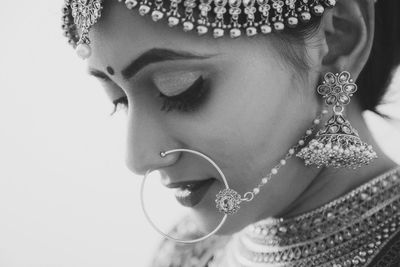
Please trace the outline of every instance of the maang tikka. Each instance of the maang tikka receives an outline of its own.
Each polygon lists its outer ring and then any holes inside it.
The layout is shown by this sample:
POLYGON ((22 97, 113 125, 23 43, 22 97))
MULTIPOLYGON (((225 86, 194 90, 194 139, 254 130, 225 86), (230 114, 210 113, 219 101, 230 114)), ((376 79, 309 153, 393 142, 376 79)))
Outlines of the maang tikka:
MULTIPOLYGON (((322 16, 327 9, 332 8, 336 5, 336 0, 114 0, 125 4, 129 10, 136 9, 141 16, 150 15, 154 22, 165 21, 171 27, 181 27, 184 32, 194 31, 201 36, 211 33, 214 38, 220 38, 224 36, 235 38, 242 36, 252 37, 258 34, 268 34, 272 32, 280 32, 287 28, 294 28, 299 25, 309 23, 313 18, 322 16)), ((70 44, 75 48, 78 55, 84 59, 90 57, 91 51, 89 32, 92 26, 98 22, 101 16, 104 0, 64 0, 65 4, 62 10, 62 29, 70 44)))
POLYGON ((332 106, 333 114, 323 127, 309 143, 306 147, 302 148, 296 156, 305 160, 305 165, 315 165, 318 167, 351 168, 355 169, 364 165, 368 165, 373 159, 377 158, 377 154, 372 147, 361 140, 356 129, 353 128, 350 123, 345 117, 344 112, 344 107, 350 103, 350 99, 357 90, 357 86, 354 82, 349 72, 343 71, 344 72, 334 74, 330 72, 326 73, 322 84, 318 86, 317 90, 318 94, 322 95, 327 105, 332 106))

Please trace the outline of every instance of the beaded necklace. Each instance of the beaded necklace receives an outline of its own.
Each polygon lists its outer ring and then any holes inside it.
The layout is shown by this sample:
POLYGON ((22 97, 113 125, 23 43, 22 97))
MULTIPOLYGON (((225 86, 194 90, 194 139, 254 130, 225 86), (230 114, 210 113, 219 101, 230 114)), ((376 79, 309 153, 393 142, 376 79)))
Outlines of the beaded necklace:
POLYGON ((290 266, 297 267, 320 266, 346 267, 353 266, 367 266, 391 238, 400 233, 400 166, 381 175, 343 196, 311 212, 288 219, 266 219, 250 225, 240 232, 234 235, 222 252, 216 253, 217 257, 207 266, 290 266))

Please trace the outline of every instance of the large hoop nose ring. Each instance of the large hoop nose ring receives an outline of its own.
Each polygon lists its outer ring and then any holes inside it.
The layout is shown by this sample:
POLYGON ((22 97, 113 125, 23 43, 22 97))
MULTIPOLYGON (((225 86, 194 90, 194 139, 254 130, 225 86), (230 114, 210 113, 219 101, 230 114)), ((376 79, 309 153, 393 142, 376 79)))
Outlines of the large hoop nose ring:
POLYGON ((208 156, 200 152, 194 150, 188 149, 172 149, 174 150, 163 151, 159 152, 161 157, 165 157, 168 155, 173 153, 184 152, 190 153, 201 157, 209 162, 218 172, 224 183, 225 189, 219 192, 216 197, 216 206, 219 212, 225 213, 223 217, 215 229, 214 229, 209 233, 200 238, 189 240, 184 240, 175 238, 165 233, 156 226, 151 219, 145 208, 143 195, 145 182, 148 176, 155 169, 149 169, 144 176, 142 182, 140 192, 141 203, 142 209, 146 218, 154 229, 163 236, 167 238, 176 242, 188 244, 196 243, 204 240, 210 237, 216 233, 222 226, 225 222, 228 214, 233 214, 239 209, 239 205, 242 200, 239 194, 235 190, 230 189, 226 178, 220 167, 208 156))

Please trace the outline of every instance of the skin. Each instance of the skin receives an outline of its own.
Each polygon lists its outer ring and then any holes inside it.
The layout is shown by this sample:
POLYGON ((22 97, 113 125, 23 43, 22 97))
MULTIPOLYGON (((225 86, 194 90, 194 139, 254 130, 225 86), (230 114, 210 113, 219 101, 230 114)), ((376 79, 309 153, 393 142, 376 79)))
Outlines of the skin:
MULTIPOLYGON (((356 80, 364 65, 370 52, 373 35, 373 1, 355 1, 340 1, 337 7, 324 15, 321 26, 313 37, 306 41, 306 46, 295 47, 297 52, 307 54, 309 69, 301 72, 280 55, 279 40, 274 35, 235 39, 225 38, 215 40, 209 35, 200 38, 194 33, 185 33, 179 29, 170 28, 163 23, 154 23, 149 16, 143 18, 116 1, 107 1, 102 18, 93 28, 90 35, 93 52, 88 62, 89 68, 105 72, 111 80, 102 82, 111 101, 124 96, 128 98, 127 166, 132 172, 142 175, 149 169, 161 169, 167 182, 207 179, 214 176, 217 180, 200 203, 192 208, 200 223, 202 229, 208 231, 214 227, 221 217, 215 210, 214 200, 217 192, 223 188, 222 181, 213 167, 198 157, 186 153, 168 155, 165 159, 159 156, 160 151, 178 148, 188 148, 200 151, 211 157, 221 168, 228 180, 230 187, 242 194, 253 189, 269 171, 299 139, 312 124, 322 102, 315 89, 324 73, 348 70, 356 80), (167 95, 172 95, 184 90, 190 80, 202 76, 210 83, 211 92, 206 101, 194 112, 162 111, 160 98, 156 97, 158 90, 167 95), (208 56, 208 59, 176 60, 152 64, 141 70, 131 79, 125 80, 120 73, 132 60, 150 48, 169 48, 208 56), (170 76, 170 87, 155 83, 170 76), (187 77, 185 82, 178 77, 187 77), (115 73, 109 71, 111 66, 115 73)), ((362 139, 373 146, 379 157, 370 165, 356 171, 343 169, 320 169, 305 166, 301 159, 294 157, 288 162, 251 203, 243 203, 238 213, 229 217, 219 234, 231 234, 256 221, 271 216, 289 217, 316 208, 397 165, 380 150, 366 125, 355 97, 347 108, 347 117, 359 133, 362 139)))

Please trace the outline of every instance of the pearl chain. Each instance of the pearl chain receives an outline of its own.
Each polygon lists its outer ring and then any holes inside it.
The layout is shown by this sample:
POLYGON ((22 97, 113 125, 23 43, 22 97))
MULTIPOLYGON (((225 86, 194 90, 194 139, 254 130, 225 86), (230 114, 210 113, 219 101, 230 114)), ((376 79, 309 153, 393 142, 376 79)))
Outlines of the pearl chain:
POLYGON ((285 156, 280 160, 278 164, 273 167, 267 175, 261 178, 261 182, 255 187, 250 191, 245 193, 244 196, 243 201, 250 201, 260 192, 261 188, 265 185, 271 180, 273 176, 278 174, 279 170, 282 166, 286 165, 287 161, 293 156, 298 148, 304 145, 306 140, 314 131, 316 127, 320 124, 322 119, 324 115, 328 114, 330 112, 324 107, 321 112, 313 121, 313 125, 308 129, 307 129, 305 133, 297 143, 289 149, 285 156))

